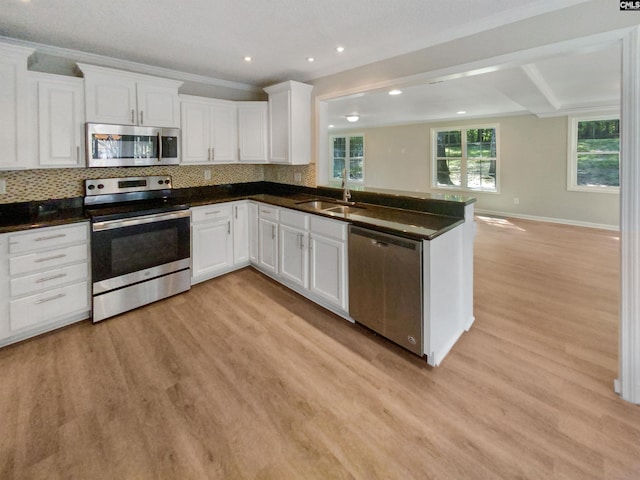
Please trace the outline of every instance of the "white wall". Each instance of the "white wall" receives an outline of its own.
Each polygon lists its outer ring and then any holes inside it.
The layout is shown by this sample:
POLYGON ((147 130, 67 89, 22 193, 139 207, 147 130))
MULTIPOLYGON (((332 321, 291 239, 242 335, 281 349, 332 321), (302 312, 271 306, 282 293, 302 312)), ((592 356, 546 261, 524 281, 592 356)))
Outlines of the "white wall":
POLYGON ((499 124, 499 174, 500 180, 499 193, 462 193, 477 197, 476 210, 480 210, 565 220, 573 222, 617 227, 619 223, 619 195, 615 194, 575 192, 567 190, 567 159, 568 125, 567 117, 541 118, 531 115, 496 118, 372 128, 356 130, 365 134, 365 185, 369 187, 420 192, 443 192, 432 188, 430 162, 431 154, 430 131, 431 127, 499 124), (513 204, 516 196, 519 200, 519 205, 513 204))

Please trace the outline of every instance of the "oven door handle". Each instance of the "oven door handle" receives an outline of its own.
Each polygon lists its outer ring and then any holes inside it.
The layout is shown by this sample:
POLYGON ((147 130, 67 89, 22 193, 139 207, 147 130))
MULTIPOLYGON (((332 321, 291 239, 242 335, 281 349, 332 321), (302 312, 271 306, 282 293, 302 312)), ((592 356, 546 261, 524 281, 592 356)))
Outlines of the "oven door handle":
POLYGON ((190 216, 190 210, 182 210, 176 212, 164 213, 140 216, 131 218, 103 221, 92 223, 92 231, 95 232, 144 224, 188 217, 190 216))

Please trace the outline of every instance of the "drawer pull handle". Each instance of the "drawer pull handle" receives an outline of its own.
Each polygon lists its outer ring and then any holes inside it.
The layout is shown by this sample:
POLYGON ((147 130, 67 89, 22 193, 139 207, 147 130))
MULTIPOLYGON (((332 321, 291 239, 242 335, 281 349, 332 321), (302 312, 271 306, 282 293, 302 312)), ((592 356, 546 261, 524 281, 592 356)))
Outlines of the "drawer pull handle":
POLYGON ((59 273, 61 274, 53 275, 48 277, 44 277, 37 280, 36 279, 36 283, 41 283, 49 281, 56 279, 63 278, 67 276, 67 274, 65 273, 59 273))
POLYGON ((63 258, 67 256, 66 254, 61 254, 53 256, 41 258, 34 261, 37 263, 53 260, 63 258))
POLYGON ((36 238, 34 241, 38 242, 41 241, 45 241, 54 239, 58 238, 62 238, 66 237, 66 234, 62 233, 64 234, 59 234, 36 238))
POLYGON ((46 298, 41 299, 35 302, 35 304, 40 304, 55 300, 66 296, 66 294, 62 293, 61 293, 54 296, 46 298))
POLYGON ((267 210, 261 209, 261 211, 260 209, 261 213, 269 214, 273 213, 269 210, 267 210))
POLYGON ((205 215, 212 215, 219 214, 222 212, 218 211, 212 211, 210 212, 205 212, 205 215))

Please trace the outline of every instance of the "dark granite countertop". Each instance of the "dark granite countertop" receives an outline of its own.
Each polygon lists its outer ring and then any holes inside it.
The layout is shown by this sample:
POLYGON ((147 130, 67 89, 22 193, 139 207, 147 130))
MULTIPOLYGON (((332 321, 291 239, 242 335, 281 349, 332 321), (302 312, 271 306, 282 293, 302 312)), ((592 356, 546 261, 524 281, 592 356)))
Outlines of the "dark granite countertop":
MULTIPOLYGON (((353 199, 360 209, 351 213, 340 213, 318 210, 302 203, 314 199, 334 201, 341 196, 341 190, 327 187, 312 188, 266 182, 252 182, 248 183, 177 189, 172 192, 172 202, 188 204, 193 207, 237 200, 252 199, 258 201, 348 222, 359 226, 415 238, 432 239, 464 223, 464 207, 475 199, 457 198, 441 199, 408 197, 402 195, 366 192, 353 192, 353 199)), ((0 205, 0 233, 5 233, 67 224, 89 220, 83 208, 83 197, 76 198, 16 203, 0 205)))

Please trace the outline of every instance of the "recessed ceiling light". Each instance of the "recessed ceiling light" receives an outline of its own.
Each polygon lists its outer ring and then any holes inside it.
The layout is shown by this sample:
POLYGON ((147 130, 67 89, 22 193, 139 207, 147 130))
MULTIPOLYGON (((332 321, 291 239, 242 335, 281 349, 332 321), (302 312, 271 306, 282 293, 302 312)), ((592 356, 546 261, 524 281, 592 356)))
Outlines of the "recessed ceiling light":
POLYGON ((335 48, 338 53, 342 53, 345 49, 343 46, 339 46, 335 48))
POLYGON ((245 62, 250 62, 252 61, 252 57, 250 56, 245 56, 244 59, 245 62))
POLYGON ((393 89, 389 91, 389 95, 398 95, 402 93, 402 91, 398 89, 393 89))
POLYGON ((359 119, 359 115, 357 114, 351 114, 346 116, 347 121, 352 122, 357 122, 359 119))
POLYGON ((308 62, 314 62, 315 60, 315 58, 313 57, 308 57, 306 58, 308 62))
POLYGON ((461 111, 455 112, 459 115, 462 115, 467 113, 467 112, 463 110, 459 110, 461 111))
POLYGON ((334 126, 335 125, 332 124, 328 125, 328 128, 334 128, 334 126))

